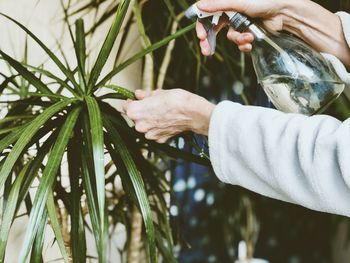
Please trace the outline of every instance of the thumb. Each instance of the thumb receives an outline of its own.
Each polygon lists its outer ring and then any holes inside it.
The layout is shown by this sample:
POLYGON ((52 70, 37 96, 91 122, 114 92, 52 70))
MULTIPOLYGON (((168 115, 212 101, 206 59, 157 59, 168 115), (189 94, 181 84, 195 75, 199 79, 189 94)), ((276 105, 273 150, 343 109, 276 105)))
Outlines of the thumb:
POLYGON ((133 100, 127 99, 124 103, 122 107, 123 108, 123 112, 126 113, 128 108, 128 107, 132 101, 133 100))
POLYGON ((198 2, 197 3, 197 7, 201 10, 207 12, 227 11, 231 11, 244 12, 246 8, 247 2, 247 0, 233 0, 235 1, 229 0, 202 0, 198 2))

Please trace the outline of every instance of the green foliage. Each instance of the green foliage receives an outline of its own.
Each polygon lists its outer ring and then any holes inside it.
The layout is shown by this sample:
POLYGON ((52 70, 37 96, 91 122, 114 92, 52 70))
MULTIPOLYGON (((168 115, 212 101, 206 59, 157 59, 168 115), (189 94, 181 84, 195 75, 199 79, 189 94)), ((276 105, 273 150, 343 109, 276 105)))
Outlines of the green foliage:
MULTIPOLYGON (((111 26, 92 69, 88 69, 86 63, 87 58, 86 43, 88 34, 85 32, 83 19, 78 19, 75 24, 75 36, 73 36, 73 28, 67 23, 76 54, 76 68, 71 71, 70 65, 66 65, 37 37, 28 28, 5 14, 0 14, 17 25, 45 51, 50 60, 58 66, 65 80, 41 66, 37 67, 28 64, 26 60, 21 62, 0 50, 1 59, 9 65, 11 76, 2 75, 5 79, 1 84, 2 95, 9 92, 18 99, 4 102, 8 110, 5 118, 0 121, 0 148, 2 157, 0 163, 0 187, 4 190, 2 222, 0 233, 0 258, 3 263, 10 228, 22 204, 26 205, 29 221, 23 245, 20 251, 19 262, 26 262, 28 257, 32 262, 41 262, 46 225, 49 223, 53 229, 64 262, 85 262, 87 257, 85 231, 92 231, 95 238, 99 262, 107 262, 108 240, 114 225, 118 223, 129 224, 131 208, 136 206, 142 214, 150 262, 157 262, 157 250, 172 263, 172 240, 168 219, 167 206, 163 195, 169 191, 168 182, 155 163, 145 157, 145 153, 158 156, 164 153, 175 158, 182 157, 196 162, 209 164, 206 160, 166 145, 160 145, 148 141, 129 126, 120 113, 106 103, 104 99, 134 99, 134 93, 119 86, 110 84, 111 78, 136 61, 153 52, 193 29, 193 24, 150 45, 130 58, 116 64, 106 76, 100 77, 118 36, 126 33, 121 31, 127 11, 131 9, 130 0, 123 0, 112 9, 115 13, 111 26), (71 231, 67 240, 57 207, 60 205, 70 218, 71 231), (117 178, 121 179, 124 193, 112 205, 108 203, 108 196, 116 193, 114 182, 117 178), (112 93, 98 97, 94 92, 102 87, 108 87, 112 93), (70 188, 63 188, 61 183, 63 174, 69 174, 70 188), (38 184, 33 201, 29 192, 30 186, 38 184), (113 185, 112 192, 105 187, 109 184, 113 185), (68 163, 67 169, 61 164, 68 163), (68 241, 70 250, 65 247, 68 241)), ((123 39, 119 49, 124 45, 123 39)))

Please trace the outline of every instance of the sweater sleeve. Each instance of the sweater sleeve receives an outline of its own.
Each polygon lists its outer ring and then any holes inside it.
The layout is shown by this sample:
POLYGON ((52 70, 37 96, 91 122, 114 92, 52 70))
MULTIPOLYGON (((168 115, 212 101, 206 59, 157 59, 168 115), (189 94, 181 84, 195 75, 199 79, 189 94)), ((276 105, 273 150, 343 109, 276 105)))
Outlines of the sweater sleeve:
POLYGON ((350 119, 342 123, 333 117, 322 115, 309 117, 298 114, 287 114, 275 110, 251 106, 244 106, 228 101, 224 101, 216 106, 211 119, 209 131, 209 142, 211 161, 215 172, 219 179, 226 183, 241 186, 266 196, 304 206, 311 209, 350 217, 350 119))
MULTIPOLYGON (((330 54, 324 53, 322 53, 326 60, 332 64, 339 77, 348 85, 350 86, 350 73, 347 72, 347 70, 340 60, 336 57, 330 54)), ((347 42, 349 47, 350 47, 350 14, 349 14, 345 12, 340 12, 336 13, 339 17, 342 23, 342 26, 345 38, 347 42)))

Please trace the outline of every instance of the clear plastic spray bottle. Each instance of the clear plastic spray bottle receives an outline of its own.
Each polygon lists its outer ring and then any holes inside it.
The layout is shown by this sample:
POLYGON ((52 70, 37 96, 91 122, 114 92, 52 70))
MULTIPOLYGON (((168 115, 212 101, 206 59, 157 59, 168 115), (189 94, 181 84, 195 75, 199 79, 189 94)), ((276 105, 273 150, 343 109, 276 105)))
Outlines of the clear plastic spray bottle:
POLYGON ((332 65, 329 64, 321 54, 296 37, 285 33, 271 33, 266 31, 251 21, 245 16, 239 13, 233 12, 229 13, 230 25, 236 30, 240 32, 249 32, 253 34, 255 38, 251 55, 255 71, 259 82, 270 99, 277 109, 286 112, 299 113, 311 115, 322 112, 329 105, 343 92, 345 85, 336 73, 332 65))
MULTIPOLYGON (((196 17, 204 22, 209 22, 209 27, 206 28, 208 35, 208 40, 213 52, 215 52, 216 38, 214 29, 220 18, 224 13, 228 16, 230 26, 240 32, 249 32, 253 34, 255 38, 251 55, 255 71, 259 82, 275 107, 283 112, 294 113, 301 113, 307 115, 311 115, 319 113, 325 110, 343 91, 345 87, 344 83, 339 77, 330 63, 318 52, 301 40, 293 35, 285 33, 274 33, 268 32, 253 22, 248 17, 236 12, 221 12, 209 13, 199 10, 195 3, 186 12, 187 17, 196 17)), ((208 23, 203 24, 207 26, 208 23)))

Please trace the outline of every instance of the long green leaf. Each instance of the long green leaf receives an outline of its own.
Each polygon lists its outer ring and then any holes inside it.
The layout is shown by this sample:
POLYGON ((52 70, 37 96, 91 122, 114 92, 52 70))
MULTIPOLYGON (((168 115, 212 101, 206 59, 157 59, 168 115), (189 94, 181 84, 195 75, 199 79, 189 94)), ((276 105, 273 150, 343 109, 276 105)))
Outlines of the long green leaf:
MULTIPOLYGON (((90 169, 86 159, 86 155, 82 155, 82 169, 83 183, 84 187, 87 197, 87 202, 89 210, 89 214, 91 219, 91 222, 95 240, 96 241, 96 245, 98 248, 101 242, 100 240, 104 238, 102 237, 101 236, 101 232, 99 222, 98 203, 95 197, 94 190, 91 179, 93 171, 94 170, 90 169)), ((99 255, 103 252, 99 249, 98 250, 99 255)), ((103 256, 101 254, 100 258, 103 256)))
POLYGON ((81 204, 81 198, 82 192, 79 184, 81 165, 81 158, 80 158, 82 149, 80 148, 82 145, 81 136, 78 136, 76 132, 73 138, 71 139, 67 149, 67 154, 69 174, 71 189, 70 193, 71 207, 70 213, 71 217, 71 242, 70 244, 72 252, 72 258, 73 262, 82 263, 86 263, 86 242, 85 235, 84 222, 82 217, 81 204))
POLYGON ((150 262, 157 263, 156 256, 155 231, 152 216, 152 214, 144 184, 139 172, 133 159, 120 136, 118 132, 109 121, 110 120, 104 119, 104 124, 109 134, 110 138, 114 145, 116 149, 118 149, 120 155, 127 169, 138 199, 145 226, 148 241, 149 245, 150 255, 150 262))
MULTIPOLYGON (((99 241, 102 239, 99 221, 99 213, 97 196, 96 183, 96 179, 94 176, 93 154, 92 145, 92 140, 90 132, 90 127, 88 117, 87 115, 84 115, 83 123, 84 133, 83 131, 84 143, 81 147, 85 150, 81 154, 83 185, 87 196, 87 202, 89 210, 89 213, 96 243, 96 246, 99 247, 102 242, 99 241)), ((103 248, 98 250, 101 259, 102 258, 103 248)))
POLYGON ((25 68, 21 63, 12 58, 4 52, 0 50, 0 53, 5 60, 24 78, 41 92, 44 93, 52 94, 52 91, 38 78, 32 73, 25 68))
POLYGON ((174 39, 175 39, 185 34, 191 30, 195 27, 195 24, 192 24, 188 26, 187 27, 180 30, 174 34, 167 37, 158 42, 139 52, 124 62, 119 65, 115 68, 109 73, 97 84, 93 90, 95 90, 104 86, 113 77, 127 67, 136 61, 140 59, 151 52, 152 52, 163 46, 164 46, 174 39))
POLYGON ((97 58, 94 66, 90 74, 90 78, 88 86, 88 91, 91 91, 96 83, 105 64, 108 58, 118 35, 126 14, 131 0, 123 0, 119 5, 116 14, 115 18, 107 36, 105 40, 97 58))
POLYGON ((106 236, 105 238, 104 234, 107 229, 107 226, 105 226, 105 184, 104 161, 104 148, 103 127, 101 113, 97 102, 95 98, 90 97, 86 97, 86 103, 88 111, 90 128, 91 132, 91 139, 93 155, 93 161, 94 165, 96 182, 98 203, 99 219, 100 226, 101 236, 99 247, 102 248, 106 246, 105 242, 106 236))
MULTIPOLYGON (((69 99, 62 101, 58 102, 50 107, 48 108, 32 121, 23 131, 15 145, 6 159, 4 165, 0 171, 0 188, 2 187, 5 181, 12 170, 15 163, 19 157, 22 151, 26 146, 31 139, 44 123, 49 119, 55 114, 63 109, 67 106, 75 101, 75 99, 69 99)), ((0 149, 2 149, 10 141, 17 137, 18 133, 14 131, 14 135, 10 134, 10 137, 6 137, 0 141, 0 149)))
POLYGON ((22 170, 17 177, 11 188, 6 207, 2 218, 2 222, 0 230, 0 262, 4 262, 5 251, 8 238, 8 237, 15 213, 18 199, 21 186, 22 186, 23 179, 24 179, 30 163, 28 163, 22 170))
POLYGON ((117 93, 121 95, 126 99, 128 99, 135 100, 136 98, 134 92, 131 91, 127 89, 123 88, 119 86, 113 85, 106 85, 105 87, 113 90, 117 93))
POLYGON ((41 218, 39 218, 37 223, 38 227, 38 230, 36 234, 30 258, 30 263, 43 263, 42 253, 45 237, 45 231, 47 226, 48 214, 46 208, 41 218))
POLYGON ((60 167, 61 161, 66 147, 75 125, 78 117, 80 113, 81 108, 75 108, 68 116, 66 121, 62 127, 59 134, 56 142, 49 156, 47 164, 43 172, 42 178, 36 194, 35 199, 33 203, 33 207, 31 211, 28 224, 28 228, 25 235, 24 242, 19 258, 19 262, 25 262, 28 256, 34 240, 37 231, 39 226, 37 224, 38 220, 42 217, 45 210, 45 206, 49 192, 53 184, 56 177, 57 172, 60 167))
POLYGON ((173 253, 169 248, 171 246, 167 243, 167 240, 163 239, 161 234, 160 231, 156 231, 156 239, 157 245, 159 249, 161 254, 163 255, 165 262, 170 263, 176 263, 178 262, 175 257, 173 253))
POLYGON ((31 163, 29 168, 25 176, 25 180, 23 181, 18 199, 17 206, 17 211, 20 207, 21 202, 27 197, 30 196, 29 191, 30 187, 31 187, 34 180, 37 176, 39 171, 42 166, 42 163, 45 157, 50 150, 53 144, 56 140, 58 135, 58 131, 54 131, 44 143, 38 150, 36 155, 34 159, 31 163))
MULTIPOLYGON (((23 66, 27 68, 33 70, 31 71, 39 73, 45 76, 50 78, 60 84, 62 89, 65 88, 70 92, 76 97, 79 97, 79 95, 68 83, 68 78, 67 80, 63 80, 58 77, 47 70, 27 64, 22 63, 23 66)), ((76 70, 73 70, 73 74, 75 71, 76 70)), ((55 93, 58 94, 59 94, 59 92, 55 93)))
POLYGON ((8 19, 14 23, 18 26, 24 31, 41 47, 49 56, 59 68, 66 76, 71 82, 75 87, 79 88, 79 86, 76 81, 72 72, 67 69, 63 64, 51 50, 37 37, 28 29, 25 26, 14 19, 2 13, 0 13, 0 15, 8 19))
POLYGON ((83 19, 78 19, 76 22, 76 32, 75 51, 76 55, 78 64, 79 74, 79 83, 81 88, 84 93, 86 89, 86 81, 85 76, 86 76, 85 72, 86 64, 86 49, 85 34, 84 23, 83 19))
POLYGON ((56 213, 55 205, 52 190, 50 189, 48 194, 46 206, 47 206, 48 215, 50 219, 51 225, 55 235, 55 238, 57 242, 65 263, 69 262, 68 256, 64 243, 63 237, 58 220, 56 213))

